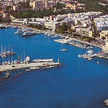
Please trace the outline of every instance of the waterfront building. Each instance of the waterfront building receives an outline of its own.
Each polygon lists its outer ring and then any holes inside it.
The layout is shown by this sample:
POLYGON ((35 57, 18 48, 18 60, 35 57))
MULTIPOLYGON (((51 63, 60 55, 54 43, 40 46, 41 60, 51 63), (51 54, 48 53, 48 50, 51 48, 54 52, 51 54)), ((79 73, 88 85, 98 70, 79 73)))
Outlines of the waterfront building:
POLYGON ((85 28, 80 27, 82 28, 76 28, 76 32, 81 35, 83 36, 92 37, 93 36, 93 32, 88 28, 83 27, 85 28))
POLYGON ((105 44, 103 47, 103 51, 107 53, 108 53, 108 35, 104 36, 106 37, 105 44))
POLYGON ((54 31, 60 26, 60 23, 51 21, 49 22, 45 22, 44 24, 46 28, 54 31))

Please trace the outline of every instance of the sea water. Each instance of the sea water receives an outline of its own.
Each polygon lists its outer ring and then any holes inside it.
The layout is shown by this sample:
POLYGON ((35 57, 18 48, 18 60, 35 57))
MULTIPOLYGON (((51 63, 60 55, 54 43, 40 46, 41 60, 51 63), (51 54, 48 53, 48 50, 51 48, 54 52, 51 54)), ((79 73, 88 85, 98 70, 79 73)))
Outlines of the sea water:
MULTIPOLYGON (((108 60, 97 58, 92 59, 94 60, 89 61, 82 58, 78 58, 78 55, 81 54, 86 53, 84 52, 88 50, 85 50, 68 45, 61 45, 68 50, 66 51, 68 52, 60 52, 60 48, 61 44, 59 43, 54 42, 53 39, 47 37, 43 34, 39 34, 31 37, 23 38, 22 36, 14 34, 15 30, 11 28, 6 28, 8 29, 1 29, 0 32, 0 43, 8 49, 10 44, 11 48, 16 52, 16 54, 13 58, 13 59, 17 59, 17 58, 25 53, 26 56, 30 56, 32 61, 32 59, 34 59, 39 58, 37 59, 44 58, 53 58, 56 62, 58 57, 59 57, 62 64, 61 67, 54 68, 50 69, 40 70, 36 70, 28 72, 22 71, 24 70, 20 70, 18 71, 23 73, 22 74, 16 78, 12 80, 6 80, 0 81, 0 108, 105 108, 103 101, 108 98, 108 60), (97 61, 101 62, 99 63, 101 64, 97 64, 97 61)), ((11 71, 10 76, 14 75, 18 72, 16 71, 11 71)), ((98 52, 101 50, 95 47, 92 49, 96 52, 98 52)), ((0 58, 1 63, 4 59, 0 58)), ((7 61, 11 58, 6 58, 7 61)))

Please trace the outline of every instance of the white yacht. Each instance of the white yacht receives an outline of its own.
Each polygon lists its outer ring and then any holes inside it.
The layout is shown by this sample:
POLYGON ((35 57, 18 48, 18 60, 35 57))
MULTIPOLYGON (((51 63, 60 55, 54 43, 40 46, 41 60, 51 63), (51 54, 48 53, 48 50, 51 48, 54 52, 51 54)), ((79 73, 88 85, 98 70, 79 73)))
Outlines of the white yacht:
POLYGON ((36 59, 34 60, 32 61, 34 62, 53 62, 53 59, 36 59))
POLYGON ((88 50, 87 53, 92 54, 93 54, 93 50, 88 50))
POLYGON ((62 52, 66 52, 68 50, 64 48, 59 50, 62 52))
POLYGON ((30 32, 25 32, 21 35, 24 37, 33 36, 31 35, 35 35, 38 34, 34 31, 30 32))

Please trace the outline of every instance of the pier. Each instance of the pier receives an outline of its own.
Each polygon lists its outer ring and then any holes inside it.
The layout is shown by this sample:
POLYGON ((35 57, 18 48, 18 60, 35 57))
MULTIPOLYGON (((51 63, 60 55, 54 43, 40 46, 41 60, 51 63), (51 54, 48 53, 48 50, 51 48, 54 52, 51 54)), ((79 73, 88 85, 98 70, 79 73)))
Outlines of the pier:
POLYGON ((48 68, 60 66, 62 64, 58 62, 60 61, 56 62, 52 62, 54 61, 50 62, 49 60, 49 62, 45 62, 43 61, 41 62, 33 62, 29 63, 25 62, 27 63, 12 64, 0 65, 0 72, 9 71, 13 70, 26 69, 34 69, 32 68, 37 69, 37 67, 41 68, 46 67, 50 67, 48 68))

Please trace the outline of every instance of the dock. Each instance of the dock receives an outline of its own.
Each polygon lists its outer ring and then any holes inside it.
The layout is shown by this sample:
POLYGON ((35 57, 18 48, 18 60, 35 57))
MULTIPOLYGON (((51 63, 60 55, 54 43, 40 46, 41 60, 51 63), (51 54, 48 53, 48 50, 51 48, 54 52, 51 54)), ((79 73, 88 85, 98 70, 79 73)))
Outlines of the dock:
POLYGON ((52 66, 56 67, 61 65, 61 63, 57 62, 35 62, 37 63, 33 62, 31 63, 24 63, 20 64, 22 63, 18 64, 12 64, 8 65, 10 64, 4 65, 0 65, 0 72, 9 71, 14 70, 25 69, 33 67, 35 68, 38 67, 42 68, 40 67, 54 67, 52 66))
POLYGON ((70 42, 72 40, 70 39, 56 39, 58 40, 54 40, 54 41, 59 43, 66 44, 70 42))

